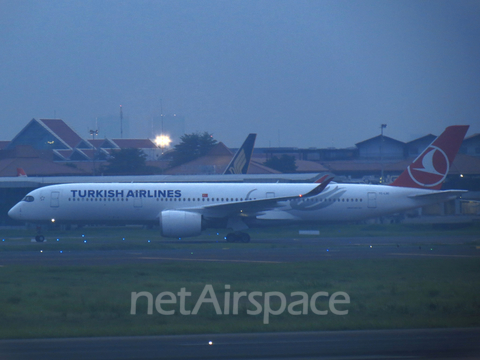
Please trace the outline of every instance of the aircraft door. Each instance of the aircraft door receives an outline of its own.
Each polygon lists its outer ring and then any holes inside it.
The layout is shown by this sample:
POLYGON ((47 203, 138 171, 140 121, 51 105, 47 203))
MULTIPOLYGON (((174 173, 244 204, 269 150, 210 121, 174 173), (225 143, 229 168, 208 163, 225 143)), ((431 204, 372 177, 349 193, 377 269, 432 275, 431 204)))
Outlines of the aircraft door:
POLYGON ((52 191, 51 194, 51 207, 59 207, 59 203, 60 193, 59 191, 52 191))
POLYGON ((377 207, 376 200, 376 193, 374 192, 368 192, 367 197, 368 195, 368 208, 375 208, 377 207))

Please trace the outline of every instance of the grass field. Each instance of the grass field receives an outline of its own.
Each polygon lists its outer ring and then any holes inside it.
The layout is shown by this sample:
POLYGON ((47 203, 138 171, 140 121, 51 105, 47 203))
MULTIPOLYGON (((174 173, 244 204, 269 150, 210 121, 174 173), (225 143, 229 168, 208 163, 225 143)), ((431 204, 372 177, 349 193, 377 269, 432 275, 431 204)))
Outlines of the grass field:
MULTIPOLYGON (((275 331, 295 331, 356 329, 450 327, 480 326, 480 260, 473 258, 401 258, 397 259, 331 260, 274 264, 251 264, 188 262, 163 262, 156 264, 101 266, 0 266, 0 338, 28 338, 51 337, 141 335, 275 331), (146 297, 138 300, 136 315, 131 315, 131 293, 144 291, 152 293, 154 299, 160 293, 166 291, 177 294, 182 287, 193 294, 186 301, 185 308, 192 310, 206 284, 211 284, 219 301, 221 309, 225 308, 224 298, 227 291, 231 293, 231 304, 234 292, 283 292, 289 303, 299 299, 289 294, 298 291, 305 292, 309 296, 320 291, 331 293, 339 291, 346 292, 350 297, 350 303, 338 305, 337 309, 348 310, 348 315, 315 315, 310 309, 306 315, 292 315, 285 311, 280 315, 271 315, 269 324, 264 324, 264 312, 257 315, 248 315, 247 311, 255 308, 244 298, 239 301, 238 315, 232 315, 232 304, 229 315, 217 315, 212 304, 204 304, 197 315, 180 315, 179 304, 163 305, 164 309, 175 310, 175 315, 161 315, 153 307, 153 314, 148 315, 146 297)), ((154 238, 155 230, 137 229, 86 229, 46 234, 49 241, 44 246, 110 250, 125 247, 129 248, 190 246, 215 247, 215 242, 182 245, 181 242, 165 243, 154 238)), ((408 236, 409 231, 426 236, 432 235, 436 229, 403 229, 395 225, 393 229, 371 226, 342 228, 343 236, 347 233, 363 236, 367 233, 380 234, 390 229, 388 236, 408 236)), ((4 250, 31 250, 28 232, 13 231, 1 236, 6 239, 0 246, 4 250)), ((468 228, 452 231, 446 235, 479 234, 478 229, 468 228)), ((315 307, 323 310, 329 308, 325 297, 320 297, 315 307)), ((288 231, 298 237, 298 228, 281 231, 286 238, 288 231)), ((281 299, 273 298, 272 309, 279 309, 281 299)), ((320 233, 336 233, 333 227, 320 233)), ((258 244, 232 244, 240 246, 261 246, 258 244)), ((273 237, 279 234, 265 234, 273 237)))

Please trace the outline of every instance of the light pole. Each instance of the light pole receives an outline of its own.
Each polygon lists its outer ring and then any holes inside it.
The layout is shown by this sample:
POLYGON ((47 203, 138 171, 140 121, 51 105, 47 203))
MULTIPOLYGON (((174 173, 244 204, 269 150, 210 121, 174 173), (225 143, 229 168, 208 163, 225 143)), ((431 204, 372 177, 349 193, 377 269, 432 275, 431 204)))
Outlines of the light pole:
POLYGON ((98 136, 98 130, 90 130, 90 136, 91 134, 93 141, 95 138, 95 136, 98 136))
MULTIPOLYGON (((97 151, 94 144, 93 145, 94 150, 92 159, 93 165, 93 175, 96 176, 96 166, 95 162, 96 152, 97 151)), ((92 136, 93 141, 95 138, 95 136, 98 136, 98 129, 96 130, 91 130, 89 131, 91 136, 92 136)))
POLYGON ((384 177, 383 158, 383 148, 384 138, 383 131, 387 126, 387 124, 381 124, 381 134, 380 153, 380 158, 381 172, 380 183, 383 183, 384 181, 384 177))

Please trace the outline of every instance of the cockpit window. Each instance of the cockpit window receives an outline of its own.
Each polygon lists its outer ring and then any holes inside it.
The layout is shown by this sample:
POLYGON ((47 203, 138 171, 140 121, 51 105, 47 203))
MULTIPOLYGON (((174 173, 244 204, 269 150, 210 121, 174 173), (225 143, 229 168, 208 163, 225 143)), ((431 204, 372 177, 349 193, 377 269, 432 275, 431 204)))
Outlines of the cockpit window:
POLYGON ((25 197, 24 200, 24 201, 28 202, 32 202, 34 201, 34 197, 30 195, 29 195, 25 197))

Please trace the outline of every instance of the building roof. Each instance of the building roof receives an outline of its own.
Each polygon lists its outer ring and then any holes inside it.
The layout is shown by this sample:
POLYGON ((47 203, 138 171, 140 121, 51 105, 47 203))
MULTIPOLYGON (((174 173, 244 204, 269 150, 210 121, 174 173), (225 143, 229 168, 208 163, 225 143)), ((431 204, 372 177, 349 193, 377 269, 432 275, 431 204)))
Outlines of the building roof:
POLYGON ((253 160, 251 160, 250 165, 248 169, 248 174, 280 174, 282 173, 278 171, 264 165, 253 160))
POLYGON ((40 119, 39 122, 43 123, 49 130, 60 138, 71 148, 79 147, 80 148, 91 148, 92 146, 79 135, 69 126, 61 119, 40 119))
POLYGON ((218 142, 206 155, 170 169, 164 172, 166 174, 180 174, 184 175, 207 174, 221 174, 232 159, 232 153, 222 142, 218 142))
MULTIPOLYGON (((231 160, 233 155, 231 151, 221 142, 220 142, 214 146, 207 155, 198 158, 189 162, 167 170, 164 174, 192 175, 199 174, 223 174, 224 170, 231 160)), ((281 173, 252 160, 248 170, 248 174, 270 174, 281 173)))
POLYGON ((461 175, 459 174, 470 175, 476 175, 480 174, 480 158, 459 153, 458 153, 450 167, 449 174, 456 174, 461 175))
POLYGON ((465 138, 464 141, 464 142, 466 141, 470 141, 474 139, 476 139, 480 137, 480 133, 476 133, 472 135, 465 138))
MULTIPOLYGON (((377 136, 371 138, 357 143, 355 144, 357 147, 360 146, 367 144, 365 143, 376 142, 381 141, 382 136, 381 135, 377 135, 377 136)), ((397 140, 387 136, 383 136, 384 142, 391 142, 398 143, 404 145, 405 143, 401 141, 397 140)))
POLYGON ((431 143, 437 136, 436 136, 432 134, 429 134, 413 140, 405 143, 407 145, 413 145, 416 143, 422 143, 427 142, 431 143))
POLYGON ((304 160, 297 160, 296 159, 295 164, 297 167, 296 172, 308 173, 321 172, 325 172, 330 171, 324 166, 319 162, 304 160))
POLYGON ((11 141, 0 141, 0 150, 1 150, 7 147, 10 142, 11 141))
POLYGON ((96 148, 100 148, 103 143, 104 143, 106 139, 89 139, 88 141, 92 146, 96 148))
POLYGON ((17 168, 22 168, 29 177, 34 176, 48 176, 85 175, 85 172, 74 167, 61 164, 41 158, 27 157, 21 158, 9 158, 0 160, 0 177, 10 177, 17 176, 17 168))

